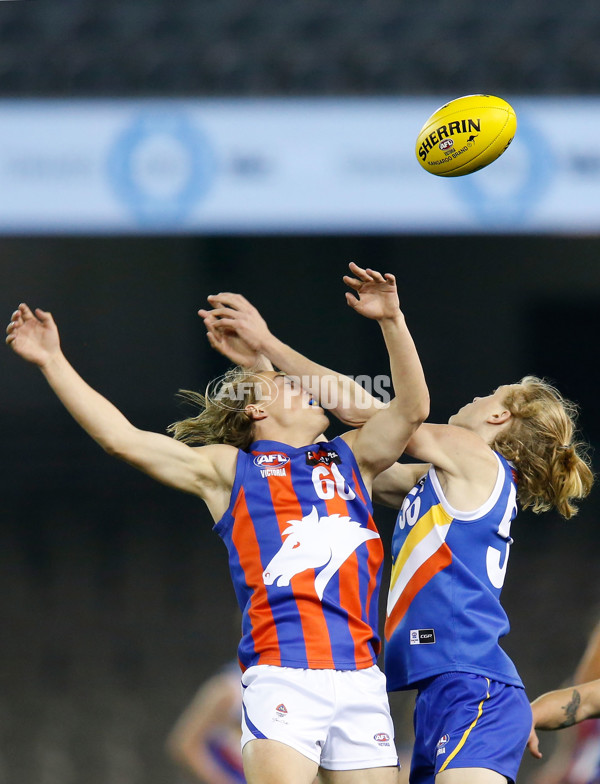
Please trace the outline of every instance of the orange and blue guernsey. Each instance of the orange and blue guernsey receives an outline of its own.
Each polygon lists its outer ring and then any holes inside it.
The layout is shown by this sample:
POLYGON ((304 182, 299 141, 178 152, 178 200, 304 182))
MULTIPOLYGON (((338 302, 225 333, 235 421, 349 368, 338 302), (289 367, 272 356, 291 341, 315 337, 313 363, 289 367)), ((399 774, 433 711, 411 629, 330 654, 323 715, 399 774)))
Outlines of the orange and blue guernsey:
POLYGON ((463 672, 479 674, 507 684, 523 686, 514 664, 500 646, 499 639, 509 631, 508 619, 499 601, 511 546, 510 527, 517 510, 517 485, 514 467, 496 452, 498 463, 497 479, 489 499, 479 509, 466 513, 454 509, 446 499, 434 468, 424 475, 406 497, 397 519, 392 542, 392 564, 385 631, 385 670, 389 690, 412 688, 424 679, 446 672, 463 672))
POLYGON ((228 548, 230 570, 239 606, 243 612, 242 633, 238 656, 242 670, 258 664, 317 669, 355 670, 373 666, 381 649, 378 634, 378 599, 384 550, 372 516, 372 506, 353 453, 341 438, 337 438, 296 449, 279 442, 262 440, 253 443, 247 451, 239 451, 230 507, 214 528, 228 548))

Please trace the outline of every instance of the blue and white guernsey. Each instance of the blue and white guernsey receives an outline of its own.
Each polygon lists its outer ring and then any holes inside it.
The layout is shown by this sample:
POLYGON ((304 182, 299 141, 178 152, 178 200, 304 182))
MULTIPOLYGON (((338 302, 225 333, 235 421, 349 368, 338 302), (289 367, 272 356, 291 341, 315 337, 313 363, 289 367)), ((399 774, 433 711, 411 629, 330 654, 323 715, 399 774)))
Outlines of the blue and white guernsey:
POLYGON ((434 468, 424 475, 406 497, 397 519, 392 544, 393 563, 386 621, 385 669, 389 690, 412 688, 417 682, 438 674, 455 671, 480 674, 511 685, 523 686, 515 667, 499 644, 499 639, 509 631, 509 622, 500 600, 511 544, 510 527, 517 510, 517 483, 514 468, 500 455, 495 452, 498 462, 498 475, 492 494, 484 505, 475 511, 466 513, 455 510, 446 499, 434 468))

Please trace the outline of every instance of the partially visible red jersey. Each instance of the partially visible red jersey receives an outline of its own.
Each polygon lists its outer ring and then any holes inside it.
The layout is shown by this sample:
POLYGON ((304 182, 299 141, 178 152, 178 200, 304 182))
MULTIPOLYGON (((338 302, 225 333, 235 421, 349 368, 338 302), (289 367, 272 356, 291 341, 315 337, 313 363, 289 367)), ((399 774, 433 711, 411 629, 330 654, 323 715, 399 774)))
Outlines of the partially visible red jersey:
POLYGON ((232 580, 243 616, 242 633, 238 654, 242 670, 259 663, 300 668, 349 670, 368 668, 375 663, 380 650, 378 630, 378 602, 384 550, 372 516, 372 506, 352 451, 340 437, 297 449, 275 441, 256 441, 247 452, 239 451, 230 507, 214 528, 227 546, 232 580))

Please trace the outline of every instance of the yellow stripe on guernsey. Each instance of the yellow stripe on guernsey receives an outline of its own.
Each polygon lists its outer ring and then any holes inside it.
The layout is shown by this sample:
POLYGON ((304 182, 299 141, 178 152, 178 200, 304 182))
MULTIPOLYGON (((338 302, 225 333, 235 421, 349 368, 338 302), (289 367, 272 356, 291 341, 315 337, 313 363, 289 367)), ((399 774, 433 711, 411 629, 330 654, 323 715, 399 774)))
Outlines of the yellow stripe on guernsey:
POLYGON ((458 753, 462 748, 466 742, 469 735, 473 729, 475 727, 483 712, 483 707, 484 703, 490 696, 489 692, 490 680, 486 677, 487 685, 487 690, 486 695, 479 704, 477 716, 476 717, 471 724, 463 734, 462 738, 440 768, 439 772, 441 773, 458 753))
MULTIPOLYGON (((442 508, 441 503, 431 507, 415 525, 408 535, 392 568, 387 609, 388 616, 415 574, 443 546, 453 518, 442 508)), ((434 571, 429 577, 434 577, 434 571)))

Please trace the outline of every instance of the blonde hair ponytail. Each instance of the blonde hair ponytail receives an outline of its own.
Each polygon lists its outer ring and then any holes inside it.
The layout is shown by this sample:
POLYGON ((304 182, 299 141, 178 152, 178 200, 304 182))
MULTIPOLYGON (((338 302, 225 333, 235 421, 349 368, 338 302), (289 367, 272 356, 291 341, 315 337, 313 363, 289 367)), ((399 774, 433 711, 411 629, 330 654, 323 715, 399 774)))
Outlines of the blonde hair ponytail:
POLYGON ((503 403, 511 413, 511 425, 499 435, 490 446, 515 464, 519 475, 518 494, 522 508, 530 507, 537 513, 554 508, 567 520, 578 512, 573 502, 588 495, 594 481, 586 444, 576 438, 577 407, 574 403, 566 399, 548 381, 532 376, 528 376, 510 387, 503 403))

